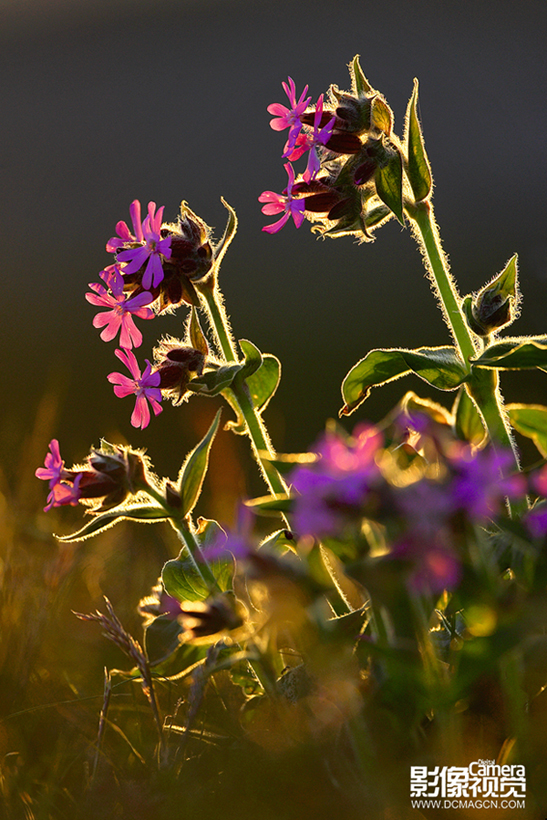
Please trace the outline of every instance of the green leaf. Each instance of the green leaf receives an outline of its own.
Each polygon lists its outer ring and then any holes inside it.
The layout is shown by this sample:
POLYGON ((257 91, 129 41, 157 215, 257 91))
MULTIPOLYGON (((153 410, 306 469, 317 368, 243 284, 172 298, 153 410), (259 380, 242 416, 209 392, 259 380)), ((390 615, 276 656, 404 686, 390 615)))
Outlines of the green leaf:
POLYGON ((162 570, 162 582, 167 593, 176 599, 181 602, 186 601, 203 601, 209 597, 210 593, 209 588, 191 560, 178 558, 168 561, 164 566, 162 570))
POLYGON ((200 352, 205 356, 207 356, 209 351, 207 341, 200 324, 197 312, 194 306, 192 308, 188 332, 190 345, 196 350, 200 352))
POLYGON ((228 220, 222 237, 214 248, 215 269, 217 271, 230 244, 234 237, 237 230, 238 220, 234 209, 221 196, 221 202, 228 212, 228 220))
POLYGON ((432 176, 429 161, 425 149, 421 126, 417 115, 418 93, 418 80, 415 78, 413 92, 407 108, 406 129, 406 143, 408 159, 407 170, 407 175, 413 191, 416 202, 420 202, 428 197, 432 188, 432 176))
POLYGON ((294 470, 297 465, 304 464, 311 464, 316 462, 319 458, 318 454, 310 452, 302 453, 293 453, 285 454, 277 453, 273 457, 266 451, 260 451, 260 457, 272 464, 281 475, 287 475, 294 470))
POLYGON ((441 390, 454 390, 469 377, 462 362, 453 347, 423 347, 415 350, 397 349, 372 350, 350 370, 342 384, 342 395, 345 404, 339 415, 349 415, 367 398, 372 387, 380 386, 407 374, 413 372, 425 381, 441 390))
POLYGON ((231 385, 235 376, 242 370, 242 365, 238 364, 232 364, 228 365, 223 365, 213 370, 207 371, 197 378, 192 379, 188 384, 187 389, 200 394, 210 396, 216 396, 231 385))
POLYGON ((357 96, 365 96, 373 93, 373 89, 370 85, 362 70, 359 60, 359 55, 356 55, 350 64, 349 68, 353 86, 357 96))
POLYGON ((530 405, 515 403, 505 405, 511 424, 517 432, 533 440, 536 446, 543 457, 547 459, 547 407, 540 405, 530 405))
POLYGON ((271 511, 289 513, 293 510, 294 498, 288 494, 278 494, 276 495, 268 495, 251 499, 245 502, 246 505, 257 511, 269 512, 271 511))
POLYGON ((241 339, 239 342, 240 347, 244 355, 244 361, 241 373, 241 378, 248 378, 258 371, 262 364, 263 358, 259 349, 251 342, 245 339, 241 339))
POLYGON ((378 168, 375 175, 376 191, 380 199, 389 207, 400 223, 404 226, 403 201, 403 189, 402 185, 403 171, 402 159, 399 151, 394 150, 387 164, 383 167, 378 168))
POLYGON ((148 660, 151 666, 155 666, 166 661, 180 646, 180 636, 184 630, 178 620, 166 615, 159 615, 145 628, 144 637, 144 646, 148 660))
POLYGON ((393 125, 393 114, 390 108, 384 99, 380 96, 375 96, 372 102, 371 119, 373 126, 390 137, 393 125))
POLYGON ((296 553, 296 539, 290 530, 283 529, 275 532, 270 535, 261 542, 260 547, 266 547, 281 552, 282 554, 288 550, 296 553))
POLYGON ((129 507, 115 509, 93 517, 87 524, 74 534, 62 536, 56 536, 59 541, 66 543, 71 543, 82 541, 103 531, 111 527, 115 524, 125 519, 135 520, 145 523, 151 523, 168 519, 166 512, 161 506, 140 504, 129 507))
MULTIPOLYGON (((270 400, 275 393, 280 380, 281 368, 279 360, 271 354, 262 354, 262 365, 250 376, 245 379, 255 409, 260 413, 266 408, 270 400)), ((229 429, 238 434, 246 434, 246 426, 239 409, 237 401, 231 390, 227 389, 222 393, 236 414, 237 420, 226 422, 225 429, 229 429)))
POLYGON ((486 431, 482 419, 473 401, 469 396, 463 385, 462 385, 453 406, 454 424, 456 435, 463 440, 477 445, 485 439, 486 431))
MULTIPOLYGON (((162 582, 167 593, 181 602, 188 601, 188 602, 203 601, 210 597, 210 589, 191 559, 178 558, 167 561, 162 570, 162 582)), ((209 565, 220 587, 224 591, 230 589, 234 571, 233 557, 226 560, 220 561, 208 561, 209 565)))
POLYGON ((473 365, 480 367, 507 369, 531 369, 538 368, 542 370, 547 370, 547 336, 528 338, 524 337, 505 340, 491 345, 477 358, 472 361, 473 365))
MULTIPOLYGON (((198 537, 201 549, 207 552, 208 548, 219 544, 219 540, 223 544, 227 542, 227 534, 217 521, 200 517, 197 521, 198 527, 196 533, 198 537)), ((209 560, 208 563, 221 591, 225 592, 233 589, 233 579, 235 567, 233 556, 227 551, 224 557, 214 560, 209 560)))
POLYGON ((180 514, 182 518, 192 511, 199 497, 208 466, 210 449, 219 425, 221 409, 219 409, 205 436, 188 456, 181 469, 179 476, 178 490, 181 500, 180 514))

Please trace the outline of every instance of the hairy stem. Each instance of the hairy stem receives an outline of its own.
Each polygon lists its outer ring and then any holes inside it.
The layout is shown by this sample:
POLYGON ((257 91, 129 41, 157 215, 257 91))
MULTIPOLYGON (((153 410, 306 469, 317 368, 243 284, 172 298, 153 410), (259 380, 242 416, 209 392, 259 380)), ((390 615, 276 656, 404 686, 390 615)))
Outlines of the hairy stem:
MULTIPOLYGON (((469 373, 469 379, 466 386, 468 393, 478 407, 493 445, 498 444, 513 452, 516 470, 520 469, 518 452, 512 436, 499 387, 498 371, 472 367, 471 361, 478 353, 472 333, 467 324, 461 306, 461 299, 449 269, 448 262, 443 250, 431 203, 427 201, 405 205, 406 212, 413 226, 415 235, 422 251, 433 289, 440 302, 444 318, 452 334, 457 350, 469 373)), ((512 511, 516 513, 519 508, 513 505, 512 511)))
MULTIPOLYGON (((269 460, 275 456, 275 451, 272 445, 265 425, 261 416, 254 407, 245 381, 236 377, 231 387, 232 392, 236 400, 247 429, 254 455, 266 483, 273 494, 282 494, 287 493, 288 489, 282 477, 269 460), (270 458, 265 458, 262 454, 266 454, 270 458)), ((239 362, 238 357, 219 289, 217 283, 213 286, 205 285, 199 289, 205 301, 211 327, 215 335, 217 344, 227 362, 239 362)))

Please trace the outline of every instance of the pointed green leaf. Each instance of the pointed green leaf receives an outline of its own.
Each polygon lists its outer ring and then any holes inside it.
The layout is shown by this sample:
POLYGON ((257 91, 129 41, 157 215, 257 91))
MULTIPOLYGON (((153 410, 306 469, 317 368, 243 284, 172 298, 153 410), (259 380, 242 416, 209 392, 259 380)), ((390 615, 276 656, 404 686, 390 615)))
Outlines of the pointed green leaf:
POLYGON ((283 529, 275 532, 270 535, 261 542, 260 547, 264 547, 278 551, 283 554, 288 549, 296 553, 296 541, 295 537, 290 530, 283 529))
POLYGON ((391 135, 393 124, 393 114, 390 108, 384 99, 380 96, 375 96, 372 102, 371 118, 372 126, 389 136, 391 135))
POLYGON ((266 512, 274 511, 288 513, 292 512, 294 502, 294 498, 288 494, 279 494, 275 495, 268 495, 248 500, 245 503, 254 510, 266 512))
POLYGON ((425 347, 414 350, 396 349, 375 350, 371 351, 349 371, 342 384, 342 394, 345 404, 339 415, 349 415, 368 397, 371 388, 385 384, 409 373, 413 372, 425 381, 442 390, 453 390, 466 380, 468 373, 453 347, 443 347, 429 348, 425 347))
POLYGON ((260 350, 251 342, 245 339, 241 339, 239 342, 240 347, 244 355, 244 361, 241 373, 241 378, 248 378, 256 372, 261 367, 263 359, 260 350))
POLYGON ((422 131, 417 115, 418 93, 418 80, 415 78, 413 92, 407 108, 406 133, 406 145, 408 158, 407 175, 413 191, 416 202, 420 202, 428 197, 432 188, 432 176, 429 161, 425 149, 422 131))
POLYGON ((540 405, 530 405, 514 403, 506 405, 506 409, 508 413, 511 424, 519 433, 533 440, 536 446, 543 457, 547 459, 547 407, 540 405))
MULTIPOLYGON (((281 372, 281 366, 279 360, 271 354, 262 354, 262 366, 245 380, 255 409, 261 413, 267 406, 270 400, 275 393, 280 380, 281 372)), ((237 401, 231 390, 227 389, 222 393, 236 414, 237 420, 226 422, 225 429, 229 429, 238 434, 246 434, 246 426, 238 406, 237 401)))
POLYGON ((200 394, 210 396, 216 396, 231 385, 235 376, 242 370, 242 365, 239 364, 221 365, 216 369, 207 371, 197 378, 192 379, 188 384, 187 389, 200 394))
POLYGON ((234 237, 237 230, 238 220, 234 209, 221 196, 221 202, 228 212, 228 220, 222 237, 216 245, 214 249, 215 268, 217 271, 230 244, 234 237))
POLYGON ((310 452, 302 453, 292 453, 286 454, 276 453, 273 457, 266 451, 260 451, 260 457, 273 465, 280 474, 287 475, 295 469, 295 467, 301 464, 311 464, 316 462, 320 457, 315 453, 310 452))
POLYGON ((188 334, 190 345, 196 350, 197 350, 207 357, 209 351, 207 341, 200 324, 197 312, 194 306, 192 308, 188 334))
POLYGON ((404 225, 402 185, 402 179, 403 169, 401 155, 396 149, 391 156, 388 162, 384 167, 378 168, 375 175, 376 191, 379 197, 391 210, 401 224, 404 225))
POLYGON ((476 366, 481 367, 505 369, 531 369, 538 368, 542 370, 547 370, 547 335, 528 339, 524 337, 513 339, 508 339, 491 345, 476 359, 471 362, 476 366))
POLYGON ((352 81, 352 85, 358 97, 359 96, 365 96, 373 93, 373 90, 365 76, 360 65, 359 59, 359 55, 356 55, 350 64, 349 68, 352 81))
POLYGON ((219 408, 208 431, 201 441, 187 457, 180 471, 178 489, 181 500, 181 507, 180 514, 182 518, 192 511, 199 497, 208 465, 210 449, 219 425, 221 410, 219 408))
POLYGON ((461 439, 476 445, 483 441, 486 434, 486 431, 481 417, 473 401, 469 396, 463 385, 459 389, 458 395, 454 403, 453 411, 455 420, 454 424, 456 435, 461 439))
POLYGON ((115 509, 93 517, 80 530, 73 534, 62 536, 57 536, 58 540, 67 543, 72 543, 84 540, 101 532, 111 527, 115 524, 125 519, 136 520, 145 523, 151 523, 158 521, 166 520, 167 517, 165 509, 155 505, 150 505, 141 504, 130 507, 115 509))

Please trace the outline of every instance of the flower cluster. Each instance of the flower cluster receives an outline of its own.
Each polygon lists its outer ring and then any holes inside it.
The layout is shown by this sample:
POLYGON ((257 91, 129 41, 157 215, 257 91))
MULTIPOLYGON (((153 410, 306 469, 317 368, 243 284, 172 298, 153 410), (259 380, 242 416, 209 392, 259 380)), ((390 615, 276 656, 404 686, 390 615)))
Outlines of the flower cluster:
POLYGON ((363 239, 373 239, 370 231, 394 215, 382 193, 380 176, 385 172, 402 174, 402 151, 397 139, 392 133, 392 112, 382 95, 369 86, 356 58, 350 66, 352 92, 342 92, 332 85, 325 98, 322 93, 314 106, 308 106, 312 97, 306 97, 308 85, 297 101, 295 84, 291 77, 283 86, 289 100, 289 107, 278 103, 268 106, 268 112, 275 115, 269 125, 278 131, 288 128, 289 132, 282 156, 289 161, 285 166, 289 182, 281 195, 267 190, 259 196, 259 201, 265 203, 262 210, 266 215, 283 214, 278 221, 262 229, 269 233, 275 233, 292 217, 298 228, 305 218, 322 223, 315 229, 332 236, 354 234, 363 239), (307 153, 307 163, 304 172, 298 178, 291 164, 299 159, 307 153))
POLYGON ((51 508, 69 505, 75 506, 82 500, 94 503, 94 512, 105 511, 124 503, 129 495, 133 495, 145 486, 146 465, 142 453, 123 446, 113 445, 103 441, 101 447, 93 450, 87 458, 85 464, 66 469, 65 463, 60 454, 59 442, 54 438, 49 445, 50 452, 46 455, 44 467, 38 468, 35 472, 36 477, 49 483, 49 493, 44 511, 48 512, 51 508))
MULTIPOLYGON (((364 543, 363 531, 373 521, 382 544, 382 562, 407 567, 407 581, 416 590, 438 592, 456 587, 461 579, 469 540, 468 527, 486 527, 507 514, 506 499, 522 500, 531 489, 542 490, 547 480, 545 471, 528 483, 523 474, 511 472, 511 454, 491 448, 477 449, 450 436, 440 435, 431 419, 423 423, 420 434, 413 430, 414 444, 405 446, 406 459, 411 451, 414 457, 406 464, 401 463, 400 443, 387 442, 385 433, 372 425, 360 425, 349 438, 340 431, 328 431, 315 448, 317 460, 297 466, 289 479, 296 493, 293 518, 296 534, 320 539, 328 543, 351 545, 352 550, 364 543)), ((547 531, 547 516, 533 511, 528 516, 530 531, 537 536, 547 531)), ((365 553, 371 548, 367 542, 365 553)))
MULTIPOLYGON (((140 201, 136 200, 130 204, 131 230, 125 221, 117 222, 115 235, 107 241, 106 249, 116 260, 99 274, 101 282, 90 283, 86 299, 92 305, 103 309, 93 318, 93 326, 102 328, 101 337, 106 342, 114 340, 118 334, 120 347, 115 353, 129 371, 130 377, 118 372, 109 373, 108 379, 114 386, 115 395, 119 397, 135 395, 136 400, 130 423, 136 427, 145 428, 150 422, 150 406, 155 415, 161 412, 161 402, 164 395, 177 403, 185 397, 187 384, 193 374, 202 374, 206 355, 177 339, 154 350, 154 366, 147 360, 143 373, 133 350, 141 346, 143 338, 134 318, 150 320, 156 315, 184 303, 195 306, 199 301, 193 283, 205 280, 213 269, 214 257, 209 228, 183 202, 177 224, 162 224, 164 207, 156 208, 156 203, 150 201, 147 214, 142 221, 140 201), (184 351, 184 355, 178 355, 174 348, 184 351)), ((55 498, 68 495, 68 490, 65 483, 57 483, 51 488, 55 498)), ((70 490, 76 500, 77 489, 70 490)))

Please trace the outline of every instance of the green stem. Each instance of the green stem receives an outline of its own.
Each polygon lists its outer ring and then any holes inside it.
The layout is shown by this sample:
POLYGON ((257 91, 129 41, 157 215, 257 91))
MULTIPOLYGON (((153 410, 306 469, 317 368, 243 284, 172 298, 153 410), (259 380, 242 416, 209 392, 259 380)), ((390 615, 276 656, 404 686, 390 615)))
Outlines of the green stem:
MULTIPOLYGON (((440 302, 445 320, 453 336, 457 350, 470 375, 466 387, 468 393, 478 407, 493 445, 498 444, 513 452, 516 470, 520 469, 518 452, 512 436, 499 387, 499 376, 498 371, 472 367, 471 361, 478 353, 472 333, 467 324, 461 305, 461 300, 449 268, 446 256, 443 250, 431 203, 427 200, 419 203, 405 205, 406 212, 413 226, 418 243, 422 250, 433 289, 440 302)), ((509 508, 513 512, 522 511, 519 504, 509 508)))
POLYGON ((445 319, 450 329, 461 357, 468 370, 470 370, 470 359, 476 355, 476 350, 471 333, 466 323, 461 307, 461 301, 453 278, 450 272, 446 256, 442 248, 439 234, 431 204, 426 201, 406 207, 407 214, 415 227, 419 243, 423 250, 427 268, 429 273, 433 288, 440 301, 445 319))
MULTIPOLYGON (((273 494, 284 494, 289 491, 282 477, 270 461, 275 455, 275 451, 272 445, 262 417, 254 407, 245 381, 236 377, 231 387, 232 391, 245 422, 255 458, 260 468, 265 481, 273 494), (266 453, 270 458, 264 458, 261 453, 266 453)), ((209 316, 211 327, 215 335, 217 343, 227 362, 239 362, 238 357, 220 292, 217 283, 213 285, 206 284, 199 289, 205 301, 209 316)))
POLYGON ((202 552, 199 543, 186 519, 171 517, 169 520, 174 529, 178 533, 186 548, 186 552, 192 562, 194 567, 201 577, 207 586, 211 594, 217 594, 222 592, 215 577, 202 552))

